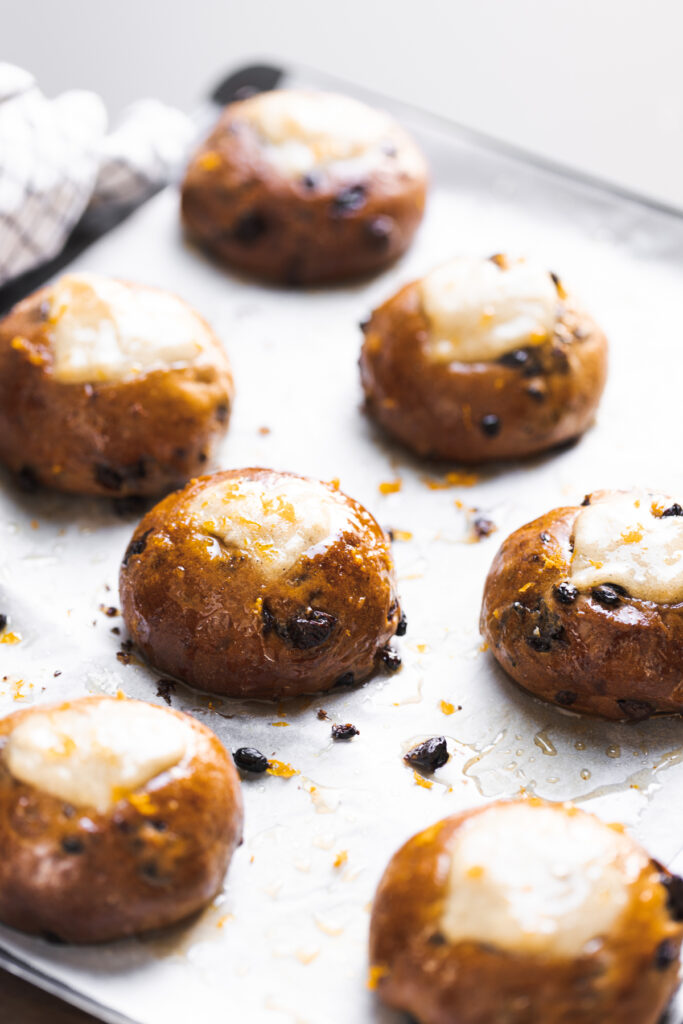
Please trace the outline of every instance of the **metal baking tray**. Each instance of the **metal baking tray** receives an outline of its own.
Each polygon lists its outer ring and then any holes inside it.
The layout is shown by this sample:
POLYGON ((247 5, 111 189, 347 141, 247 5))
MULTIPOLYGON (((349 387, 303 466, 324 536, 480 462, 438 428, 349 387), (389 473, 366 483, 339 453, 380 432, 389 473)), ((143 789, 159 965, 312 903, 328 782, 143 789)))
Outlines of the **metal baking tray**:
MULTIPOLYGON (((342 489, 362 501, 395 536, 395 558, 409 630, 400 645, 404 669, 359 687, 279 705, 208 697, 177 684, 169 699, 213 728, 229 749, 250 744, 296 769, 297 775, 245 782, 246 831, 220 897, 199 919, 161 935, 95 948, 56 946, 0 928, 0 964, 112 1023, 159 1024, 246 1019, 272 1024, 390 1024, 403 1018, 381 1008, 367 985, 366 942, 370 905, 379 876, 392 853, 409 835, 451 812, 522 792, 557 800, 571 799, 609 820, 623 820, 659 859, 675 868, 683 845, 683 826, 671 809, 683 803, 683 722, 674 718, 624 725, 581 718, 545 705, 516 689, 482 649, 477 617, 484 578, 498 543, 513 529, 554 506, 579 501, 592 488, 644 485, 674 492, 683 486, 680 454, 681 318, 683 221, 681 213, 540 162, 428 115, 309 70, 251 67, 229 77, 214 94, 221 103, 250 87, 302 84, 342 90, 392 111, 421 142, 432 168, 432 188, 424 224, 409 254, 389 271, 364 284, 306 291, 268 288, 221 271, 185 242, 179 226, 177 188, 167 188, 89 248, 77 237, 72 266, 122 276, 177 291, 210 320, 233 361, 237 390, 234 418, 217 460, 219 468, 258 464, 341 481, 342 489), (576 445, 527 461, 457 475, 456 469, 419 462, 383 438, 363 416, 357 365, 361 318, 400 285, 460 251, 527 253, 558 272, 604 326, 611 343, 611 372, 596 426, 576 445), (452 757, 430 786, 421 784, 401 758, 410 744, 434 734, 445 734, 452 757), (331 744, 330 722, 317 720, 322 706, 333 721, 352 721, 361 732, 350 744, 331 744), (475 507, 494 520, 498 532, 473 544, 470 523, 475 507), (400 489, 379 491, 385 482, 400 482, 400 489)), ((0 712, 83 693, 124 693, 162 704, 157 674, 135 659, 119 661, 121 620, 105 616, 99 607, 117 605, 117 571, 138 514, 109 502, 21 491, 4 475, 0 500, 0 607, 22 642, 0 646, 0 712)), ((39 283, 35 274, 0 293, 4 306, 39 283)), ((218 113, 209 103, 197 115, 203 131, 218 113)))

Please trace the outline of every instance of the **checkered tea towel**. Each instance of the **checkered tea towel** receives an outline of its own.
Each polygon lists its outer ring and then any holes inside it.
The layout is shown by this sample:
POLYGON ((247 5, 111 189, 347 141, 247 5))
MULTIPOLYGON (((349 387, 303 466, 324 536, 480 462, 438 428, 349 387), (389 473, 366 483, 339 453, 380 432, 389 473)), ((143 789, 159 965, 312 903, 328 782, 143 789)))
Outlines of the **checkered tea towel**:
POLYGON ((143 100, 128 108, 116 129, 107 135, 107 114, 100 98, 91 92, 69 91, 50 101, 41 93, 33 77, 22 69, 0 62, 0 284, 58 255, 80 218, 102 216, 103 210, 136 204, 170 179, 183 160, 193 136, 192 124, 187 116, 155 100, 143 100))

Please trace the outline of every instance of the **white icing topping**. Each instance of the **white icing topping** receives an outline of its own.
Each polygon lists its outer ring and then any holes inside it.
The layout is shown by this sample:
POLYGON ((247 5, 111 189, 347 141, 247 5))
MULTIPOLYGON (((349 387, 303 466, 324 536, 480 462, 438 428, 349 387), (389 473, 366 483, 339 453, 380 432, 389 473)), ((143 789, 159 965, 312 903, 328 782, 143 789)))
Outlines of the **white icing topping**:
POLYGON ((543 954, 560 958, 578 957, 592 941, 607 935, 630 900, 629 888, 648 864, 645 855, 625 836, 613 830, 589 814, 556 806, 536 806, 518 802, 491 807, 467 821, 453 838, 447 897, 440 926, 450 942, 477 941, 516 953, 543 954))
POLYGON ((75 806, 95 808, 100 813, 105 812, 123 797, 143 787, 161 773, 177 765, 186 755, 191 735, 187 725, 162 709, 137 701, 105 699, 77 703, 69 707, 35 711, 27 715, 10 733, 4 752, 4 758, 12 775, 19 780, 75 806))
POLYGON ((642 490, 625 493, 614 493, 599 497, 581 511, 576 519, 570 581, 581 590, 607 583, 614 583, 624 588, 634 598, 663 603, 683 602, 683 516, 662 517, 661 513, 675 504, 672 498, 642 490))
POLYGON ((296 176, 333 164, 344 164, 347 171, 367 172, 367 165, 386 156, 382 149, 382 143, 400 142, 398 155, 402 168, 404 160, 413 160, 423 170, 422 162, 412 144, 406 146, 407 138, 389 116, 349 97, 331 93, 290 90, 276 90, 259 95, 242 103, 241 115, 247 118, 262 138, 268 159, 286 176, 296 176))
POLYGON ((198 315, 176 296, 160 290, 124 283, 98 274, 65 274, 51 290, 49 315, 54 362, 54 378, 65 383, 77 383, 120 380, 157 370, 195 364, 212 344, 211 334, 198 315))
POLYGON ((430 336, 427 343, 427 353, 436 362, 473 362, 494 360, 512 349, 543 343, 553 333, 558 313, 558 295, 556 287, 548 271, 524 260, 507 260, 507 268, 501 267, 493 260, 463 255, 432 271, 419 282, 422 306, 430 324, 430 336))
POLYGON ((226 547, 245 554, 261 565, 265 573, 274 575, 291 569, 304 554, 312 556, 335 540, 345 529, 356 533, 360 527, 354 512, 343 496, 320 482, 277 474, 271 474, 257 479, 232 479, 211 485, 198 494, 188 506, 188 511, 201 525, 203 530, 218 540, 226 547))

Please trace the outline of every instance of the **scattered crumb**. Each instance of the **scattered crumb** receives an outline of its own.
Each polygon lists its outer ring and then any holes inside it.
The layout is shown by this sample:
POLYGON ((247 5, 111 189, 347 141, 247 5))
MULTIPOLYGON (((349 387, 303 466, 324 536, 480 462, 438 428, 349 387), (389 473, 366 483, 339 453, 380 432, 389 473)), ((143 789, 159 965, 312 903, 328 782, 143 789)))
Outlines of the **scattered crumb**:
POLYGON ((317 718, 320 720, 326 720, 328 717, 328 713, 322 708, 317 711, 317 718))
POLYGON ((171 706, 171 696, 175 691, 175 682, 171 680, 162 678, 158 680, 156 694, 157 696, 162 698, 168 706, 171 706))
POLYGON ((258 428, 258 433, 262 436, 266 436, 270 434, 271 432, 271 428, 267 426, 262 426, 258 428))
POLYGON ((333 867, 337 869, 341 868, 348 860, 348 852, 344 850, 338 853, 335 858, 333 863, 333 867))
POLYGON ((300 772, 287 763, 272 759, 273 760, 269 760, 269 766, 267 770, 268 774, 279 777, 286 778, 290 778, 298 774, 300 772))
POLYGON ((419 786, 423 788, 430 789, 433 787, 433 783, 426 779, 415 770, 413 770, 413 775, 415 783, 419 786))

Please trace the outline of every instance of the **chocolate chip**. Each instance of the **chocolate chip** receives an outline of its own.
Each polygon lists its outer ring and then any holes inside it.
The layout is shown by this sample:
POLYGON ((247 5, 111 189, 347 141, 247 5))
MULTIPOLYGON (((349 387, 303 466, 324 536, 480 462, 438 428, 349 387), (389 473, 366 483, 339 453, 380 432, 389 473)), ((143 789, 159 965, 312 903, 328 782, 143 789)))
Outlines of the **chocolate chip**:
POLYGON ((257 748, 247 747, 242 747, 234 751, 233 758, 236 765, 240 770, 258 774, 266 771, 269 765, 268 759, 257 748))
POLYGON ((427 940, 430 945, 439 946, 445 945, 447 941, 445 937, 442 933, 437 931, 433 933, 429 936, 427 940))
POLYGON ((333 216, 339 216, 354 212, 363 207, 366 201, 366 189, 364 185, 357 184, 346 188, 340 191, 333 200, 331 206, 331 212, 333 216))
POLYGON ((675 503, 662 512, 661 516, 662 518, 683 516, 683 508, 679 503, 675 503))
POLYGON ((480 420, 480 427, 482 431, 486 436, 493 437, 497 436, 500 432, 501 426, 501 422, 498 416, 494 414, 487 414, 480 420))
POLYGON ((110 606, 100 605, 100 611, 108 617, 115 617, 119 614, 119 610, 114 606, 110 606))
POLYGON ((350 723, 346 723, 344 724, 333 724, 331 731, 332 740, 349 740, 359 734, 357 727, 350 723))
POLYGON ((623 699, 617 700, 617 704, 624 716, 632 721, 641 721, 650 717, 654 712, 655 708, 649 702, 637 700, 623 699))
POLYGON ((394 228, 394 222, 390 216, 381 215, 366 223, 366 232, 369 239, 377 248, 384 248, 388 246, 392 232, 394 228))
POLYGON ((151 527, 140 536, 132 540, 128 546, 124 555, 123 562, 123 566, 126 567, 131 557, 139 555, 143 553, 147 545, 147 540, 149 536, 153 531, 151 527))
POLYGON ((401 637, 405 635, 407 631, 407 619, 404 612, 402 610, 396 630, 395 635, 401 637))
POLYGON ((554 596, 559 602, 565 605, 570 605, 574 603, 578 596, 578 589, 572 584, 567 581, 563 581, 554 588, 554 596))
POLYGON ((666 874, 661 877, 661 884, 665 887, 667 894, 667 907, 673 920, 679 922, 683 922, 683 878, 677 875, 672 875, 666 874))
POLYGON ((622 597, 626 595, 626 591, 618 585, 614 584, 603 584, 593 588, 591 593, 594 599, 605 606, 612 607, 619 605, 622 597))
POLYGON ((393 673, 397 672, 401 667, 402 662, 399 654, 389 646, 386 646, 379 651, 379 657, 384 667, 388 672, 393 673))
POLYGON ((446 764, 449 758, 446 740, 442 735, 428 739, 414 747, 404 755, 404 760, 408 763, 427 771, 432 772, 446 764))
POLYGON ((175 682, 167 679, 159 679, 157 683, 156 695, 162 698, 168 706, 171 706, 172 701, 171 696, 175 691, 175 682))
POLYGON ((295 648, 301 650, 307 650, 321 645, 329 639, 337 624, 336 617, 326 612, 315 609, 309 609, 306 613, 292 618, 287 623, 283 637, 295 648))
POLYGON ((95 481, 102 487, 109 490, 120 490, 124 481, 124 476, 120 471, 112 467, 102 463, 95 463, 93 468, 95 481))
POLYGON ((41 488, 40 481, 34 469, 28 465, 24 465, 17 474, 17 482, 20 489, 26 493, 34 493, 41 488))
POLYGON ((654 965, 657 970, 663 971, 667 969, 678 960, 679 956, 678 944, 670 939, 664 939, 658 946, 655 953, 654 961, 654 965))
POLYGON ((242 215, 236 223, 232 231, 232 237, 241 244, 246 245, 252 244, 264 236, 267 230, 267 222, 263 215, 256 211, 251 211, 242 215))
POLYGON ((574 704, 577 699, 577 694, 574 692, 566 690, 556 692, 554 701, 561 706, 568 707, 574 704))
POLYGON ((74 836, 66 836, 61 840, 61 845, 63 852, 71 855, 75 855, 83 853, 85 847, 82 841, 78 838, 74 836))
POLYGON ((498 361, 503 365, 515 369, 521 369, 525 367, 529 360, 529 354, 527 350, 523 349, 518 349, 504 354, 498 361))

